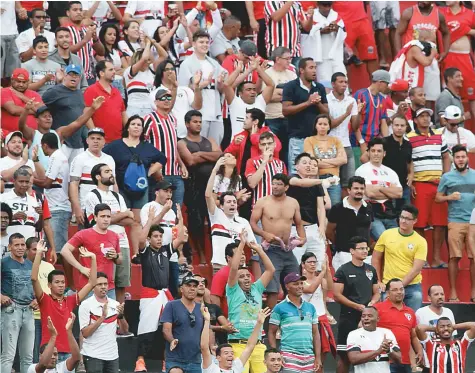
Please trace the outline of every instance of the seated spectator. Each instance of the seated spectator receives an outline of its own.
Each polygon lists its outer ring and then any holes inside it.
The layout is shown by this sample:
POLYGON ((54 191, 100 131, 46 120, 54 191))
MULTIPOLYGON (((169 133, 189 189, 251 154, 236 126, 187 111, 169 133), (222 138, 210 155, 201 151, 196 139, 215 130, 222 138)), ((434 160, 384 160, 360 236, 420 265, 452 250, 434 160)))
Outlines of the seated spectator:
POLYGON ((451 105, 446 108, 444 112, 440 117, 445 128, 442 131, 442 135, 450 152, 452 153, 452 149, 457 145, 462 145, 466 147, 468 151, 472 153, 475 152, 475 136, 473 132, 459 125, 464 117, 459 107, 454 105, 451 105))
POLYGON ((459 108, 464 115, 458 119, 458 123, 463 127, 465 122, 463 121, 471 119, 471 112, 464 112, 464 107, 460 95, 463 85, 463 79, 462 72, 456 67, 446 68, 444 72, 444 81, 446 86, 437 99, 435 103, 435 112, 436 114, 435 119, 437 128, 439 128, 446 123, 442 117, 445 111, 448 106, 455 106, 459 108))
POLYGON ((230 55, 237 54, 240 49, 239 41, 240 41, 239 37, 241 28, 241 23, 240 19, 235 16, 231 15, 224 20, 222 30, 217 34, 212 43, 210 47, 210 56, 218 60, 219 63, 222 64, 225 58, 230 55))
MULTIPOLYGON (((327 114, 321 114, 316 118, 315 125, 316 136, 307 137, 304 142, 304 151, 314 156, 318 161, 320 179, 332 179, 332 181, 339 177, 339 167, 347 163, 347 156, 344 148, 341 142, 338 138, 328 135, 331 128, 331 120, 327 114)), ((328 189, 332 205, 341 202, 341 186, 337 183, 333 183, 328 189)))
POLYGON ((22 62, 26 62, 33 58, 35 54, 33 43, 34 39, 39 36, 43 36, 47 39, 49 52, 53 52, 55 48, 55 33, 45 29, 46 17, 46 13, 43 9, 35 8, 30 13, 29 19, 32 26, 19 34, 15 41, 20 59, 22 62))

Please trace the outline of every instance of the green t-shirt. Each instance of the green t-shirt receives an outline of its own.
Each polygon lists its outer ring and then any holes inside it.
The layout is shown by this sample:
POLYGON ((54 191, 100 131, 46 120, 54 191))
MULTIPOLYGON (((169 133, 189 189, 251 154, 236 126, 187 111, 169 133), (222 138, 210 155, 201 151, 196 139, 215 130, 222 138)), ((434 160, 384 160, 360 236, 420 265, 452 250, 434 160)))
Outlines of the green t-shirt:
POLYGON ((247 294, 242 290, 237 282, 233 287, 226 285, 226 294, 228 305, 228 312, 229 320, 239 332, 233 334, 229 334, 228 338, 229 340, 238 339, 249 339, 256 324, 258 314, 262 306, 262 296, 265 290, 265 288, 260 279, 251 285, 250 292, 247 294))

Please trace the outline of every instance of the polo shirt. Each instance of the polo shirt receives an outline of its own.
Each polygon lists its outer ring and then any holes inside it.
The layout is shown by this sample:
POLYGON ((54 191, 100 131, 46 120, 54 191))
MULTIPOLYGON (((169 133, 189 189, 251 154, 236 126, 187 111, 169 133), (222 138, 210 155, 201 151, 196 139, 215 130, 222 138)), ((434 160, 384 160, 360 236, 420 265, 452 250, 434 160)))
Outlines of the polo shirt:
MULTIPOLYGON (((435 114, 436 112, 435 119, 437 128, 441 127, 440 122, 439 114, 442 114, 448 106, 452 106, 451 105, 459 107, 462 113, 465 111, 463 105, 462 100, 460 96, 456 95, 452 92, 446 87, 440 94, 436 101, 435 106, 435 114)), ((463 121, 459 126, 463 126, 463 121)))
POLYGON ((302 299, 299 307, 292 303, 287 296, 282 302, 275 306, 270 318, 270 324, 279 326, 281 330, 281 343, 280 347, 282 351, 303 355, 314 355, 312 326, 318 324, 318 317, 315 308, 311 303, 307 302, 302 299))
POLYGON ((408 174, 407 167, 412 161, 412 147, 409 141, 403 139, 402 145, 391 135, 384 138, 384 146, 386 154, 384 158, 382 163, 386 166, 395 171, 399 178, 399 180, 402 186, 407 186, 407 178, 408 174))
MULTIPOLYGON (((302 139, 314 135, 315 117, 320 114, 317 105, 312 105, 294 115, 287 116, 288 122, 288 134, 289 138, 298 138, 302 139)), ((312 83, 310 90, 304 85, 299 77, 298 78, 287 83, 285 85, 283 89, 282 102, 289 101, 295 106, 308 101, 309 96, 312 94, 317 93, 321 96, 321 103, 326 104, 328 103, 324 86, 319 83, 313 82, 312 83)))
POLYGON ((459 192, 461 196, 460 200, 456 200, 448 201, 448 221, 456 223, 469 223, 472 212, 475 207, 475 170, 469 168, 466 173, 463 174, 456 170, 452 170, 442 176, 438 188, 438 192, 441 192, 446 195, 449 195, 455 192, 459 192))
POLYGON ((355 99, 350 95, 345 95, 342 100, 337 99, 332 92, 327 95, 328 103, 329 113, 332 118, 336 118, 342 115, 346 112, 348 106, 353 104, 352 110, 350 115, 346 117, 340 125, 336 127, 331 129, 329 136, 336 137, 340 139, 344 147, 351 147, 349 136, 349 132, 350 121, 352 116, 358 115, 358 107, 355 99))
POLYGON ((100 96, 105 96, 105 101, 101 107, 93 113, 92 118, 96 127, 104 128, 105 134, 105 139, 107 144, 115 140, 122 138, 122 112, 126 111, 125 105, 120 92, 117 88, 111 86, 111 93, 107 92, 98 80, 96 83, 88 87, 84 93, 84 101, 86 106, 88 107, 92 106, 92 100, 100 96))
POLYGON ((58 333, 56 339, 56 343, 55 345, 58 351, 62 353, 70 353, 70 349, 65 326, 69 317, 71 312, 80 304, 80 301, 77 293, 60 299, 56 299, 49 294, 43 293, 43 296, 38 301, 41 314, 41 324, 42 332, 41 345, 47 344, 50 338, 48 327, 48 317, 50 317, 58 333))
POLYGON ((417 325, 415 313, 411 308, 403 304, 402 309, 398 309, 387 299, 386 301, 374 304, 379 314, 379 320, 377 324, 378 327, 386 328, 391 330, 396 338, 401 351, 402 359, 402 364, 410 364, 409 353, 411 346, 411 330, 415 328, 417 325))
POLYGON ((371 223, 374 219, 371 205, 364 202, 357 212, 348 202, 348 197, 345 197, 343 201, 332 206, 328 216, 328 222, 336 224, 336 238, 334 244, 337 252, 347 252, 349 253, 351 245, 349 243, 350 239, 355 236, 359 236, 367 238, 368 246, 370 242, 370 227, 371 223))

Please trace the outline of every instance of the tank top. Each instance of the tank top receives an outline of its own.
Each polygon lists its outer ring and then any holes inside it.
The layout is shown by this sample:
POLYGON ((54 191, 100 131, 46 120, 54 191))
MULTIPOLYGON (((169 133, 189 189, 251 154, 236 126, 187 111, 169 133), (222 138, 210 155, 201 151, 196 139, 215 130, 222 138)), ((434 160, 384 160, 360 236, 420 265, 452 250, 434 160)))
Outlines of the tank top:
MULTIPOLYGON (((201 142, 195 142, 191 141, 186 138, 183 139, 185 142, 188 149, 192 154, 200 151, 205 152, 212 152, 212 147, 211 143, 206 137, 201 137, 201 142)), ((199 179, 205 178, 208 179, 214 166, 214 162, 204 162, 191 167, 190 166, 190 171, 199 179)))
POLYGON ((433 41, 437 40, 436 39, 436 35, 439 27, 439 11, 437 6, 433 5, 431 13, 427 16, 422 14, 419 9, 417 5, 412 6, 413 14, 409 23, 405 34, 403 40, 403 45, 414 39, 418 40, 418 32, 422 30, 427 30, 433 34, 433 41))
MULTIPOLYGON (((302 294, 302 299, 314 305, 314 306, 316 310, 318 318, 319 317, 326 314, 323 296, 322 286, 320 285, 313 294, 307 293, 302 294)), ((305 282, 306 285, 310 283, 306 282, 305 282)))

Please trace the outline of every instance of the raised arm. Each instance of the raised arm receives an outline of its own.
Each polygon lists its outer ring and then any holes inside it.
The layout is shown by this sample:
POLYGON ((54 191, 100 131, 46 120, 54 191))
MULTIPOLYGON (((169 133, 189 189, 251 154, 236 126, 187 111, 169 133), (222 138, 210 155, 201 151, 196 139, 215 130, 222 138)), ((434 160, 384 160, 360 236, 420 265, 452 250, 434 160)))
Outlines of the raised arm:
POLYGON ((86 297, 93 289, 96 285, 97 279, 97 261, 95 253, 89 252, 86 248, 82 247, 79 250, 81 258, 91 258, 91 267, 89 271, 88 282, 78 293, 78 297, 81 302, 86 297))
POLYGON ((57 331, 53 324, 50 316, 47 317, 48 322, 47 327, 49 332, 50 338, 46 347, 43 352, 40 356, 38 364, 36 364, 35 369, 36 373, 41 373, 45 372, 50 364, 51 359, 53 355, 56 342, 57 335, 57 331))
POLYGON ((24 139, 30 142, 34 139, 35 130, 30 127, 26 124, 29 113, 32 110, 34 110, 34 98, 26 103, 20 115, 18 123, 19 129, 22 132, 24 139))
POLYGON ((68 343, 70 350, 71 355, 66 361, 66 366, 68 371, 73 371, 76 367, 81 358, 80 350, 75 338, 73 334, 73 327, 75 319, 75 313, 71 312, 66 324, 66 328, 68 343))
POLYGON ((262 92, 262 96, 267 104, 271 102, 272 100, 273 95, 275 86, 275 84, 269 75, 266 73, 261 64, 257 63, 256 71, 261 79, 265 84, 266 85, 262 92))
POLYGON ((225 161, 224 156, 217 161, 215 166, 213 169, 209 178, 205 192, 205 197, 208 210, 210 214, 214 215, 215 211, 216 207, 217 209, 216 202, 213 192, 213 188, 216 175, 219 169, 223 164, 224 166, 225 161))
POLYGON ((275 268, 272 262, 265 252, 261 245, 260 245, 255 242, 248 242, 248 246, 257 253, 264 267, 264 272, 261 276, 260 279, 265 288, 267 287, 271 280, 274 278, 275 268))
POLYGON ((242 73, 243 65, 242 61, 238 61, 238 63, 235 69, 232 73, 228 75, 224 82, 223 89, 226 101, 229 105, 232 103, 235 97, 235 93, 234 84, 239 75, 242 73))
POLYGON ((229 287, 233 287, 237 284, 238 280, 238 271, 241 259, 245 244, 246 244, 247 236, 245 229, 240 232, 240 242, 238 247, 235 251, 231 260, 229 274, 227 283, 229 287))
POLYGON ((210 318, 210 314, 207 307, 206 308, 203 301, 201 304, 201 312, 203 316, 204 322, 200 340, 200 347, 202 355, 203 360, 202 365, 203 369, 207 369, 211 366, 212 362, 211 351, 210 353, 209 342, 210 318))
POLYGON ((282 7, 270 15, 271 19, 275 22, 280 22, 293 5, 293 1, 287 1, 282 7))
POLYGON ((39 269, 43 255, 47 254, 47 249, 44 240, 40 240, 37 245, 36 253, 31 273, 31 279, 35 296, 38 301, 42 298, 44 293, 41 286, 40 282, 38 281, 38 277, 39 269))
POLYGON ((407 29, 413 13, 412 7, 405 9, 400 18, 400 20, 395 33, 395 48, 399 51, 402 47, 402 38, 405 33, 407 29))

